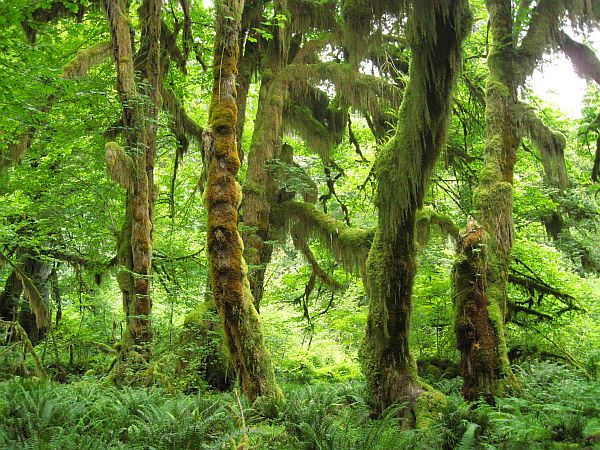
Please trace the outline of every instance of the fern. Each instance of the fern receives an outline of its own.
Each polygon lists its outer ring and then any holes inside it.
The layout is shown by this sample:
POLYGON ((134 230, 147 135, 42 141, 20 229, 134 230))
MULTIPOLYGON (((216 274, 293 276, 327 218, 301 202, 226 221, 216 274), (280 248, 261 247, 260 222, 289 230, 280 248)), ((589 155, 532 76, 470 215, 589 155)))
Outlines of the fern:
POLYGON ((457 447, 457 450, 474 450, 476 447, 476 430, 480 427, 476 423, 468 422, 466 425, 466 429, 457 447))

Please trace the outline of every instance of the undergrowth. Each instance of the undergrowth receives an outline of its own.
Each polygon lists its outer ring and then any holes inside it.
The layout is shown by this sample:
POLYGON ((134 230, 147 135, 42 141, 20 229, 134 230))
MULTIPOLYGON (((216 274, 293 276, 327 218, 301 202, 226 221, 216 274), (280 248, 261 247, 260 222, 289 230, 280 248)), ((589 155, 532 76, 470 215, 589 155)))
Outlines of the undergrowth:
POLYGON ((364 384, 358 380, 339 383, 289 384, 285 386, 287 400, 284 405, 263 400, 250 405, 234 391, 230 393, 189 395, 175 394, 156 388, 120 388, 87 381, 64 384, 19 378, 0 383, 0 448, 13 449, 29 448, 48 449, 223 449, 244 448, 267 449, 431 449, 600 448, 600 384, 586 379, 578 372, 553 363, 535 362, 515 368, 523 387, 511 397, 498 399, 495 406, 465 403, 459 396, 460 379, 442 380, 435 386, 447 395, 447 404, 442 416, 427 429, 403 431, 397 415, 401 405, 390 408, 377 420, 370 419, 364 384))

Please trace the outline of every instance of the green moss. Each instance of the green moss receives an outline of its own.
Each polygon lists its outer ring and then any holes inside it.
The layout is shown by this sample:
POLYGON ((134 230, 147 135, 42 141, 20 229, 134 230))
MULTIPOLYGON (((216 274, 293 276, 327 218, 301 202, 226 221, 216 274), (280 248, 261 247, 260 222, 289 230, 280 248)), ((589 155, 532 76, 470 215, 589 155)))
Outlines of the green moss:
POLYGON ((243 193, 248 194, 254 194, 259 196, 263 196, 265 192, 265 188, 259 184, 248 180, 246 180, 243 185, 243 193))
POLYGON ((446 396, 425 383, 420 384, 424 388, 424 392, 419 396, 414 404, 413 409, 415 417, 415 427, 418 429, 424 429, 429 428, 432 424, 439 423, 442 418, 442 412, 447 403, 446 396))

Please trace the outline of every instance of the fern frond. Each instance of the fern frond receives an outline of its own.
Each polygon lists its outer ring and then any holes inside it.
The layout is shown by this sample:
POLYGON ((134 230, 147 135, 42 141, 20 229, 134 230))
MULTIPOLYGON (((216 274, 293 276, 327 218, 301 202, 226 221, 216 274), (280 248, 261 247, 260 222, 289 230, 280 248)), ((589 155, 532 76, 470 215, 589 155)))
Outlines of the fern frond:
POLYGON ((472 422, 468 422, 466 429, 457 447, 457 450, 474 450, 476 447, 476 436, 475 432, 479 426, 478 424, 472 422))

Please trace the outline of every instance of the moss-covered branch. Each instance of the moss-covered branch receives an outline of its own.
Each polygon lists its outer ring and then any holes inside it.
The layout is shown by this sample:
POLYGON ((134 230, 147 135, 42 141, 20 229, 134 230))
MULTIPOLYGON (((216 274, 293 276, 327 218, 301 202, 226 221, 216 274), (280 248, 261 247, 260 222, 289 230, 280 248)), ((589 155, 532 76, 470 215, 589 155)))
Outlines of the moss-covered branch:
POLYGON ((137 175, 134 161, 125 151, 121 146, 114 142, 108 142, 105 146, 105 155, 108 173, 111 179, 129 192, 133 192, 135 181, 137 175))
POLYGON ((69 79, 81 78, 86 77, 90 68, 102 64, 110 55, 110 42, 99 42, 99 43, 78 51, 76 56, 63 67, 62 78, 69 79))
MULTIPOLYGON (((546 0, 537 2, 536 6, 531 11, 528 29, 517 52, 517 73, 520 83, 524 82, 525 78, 531 75, 548 47, 556 47, 565 43, 562 28, 565 18, 568 18, 573 26, 580 27, 597 25, 600 18, 600 8, 593 6, 589 2, 580 0, 546 0)), ((571 43, 566 43, 567 47, 571 43)))
POLYGON ((569 294, 552 287, 542 282, 526 277, 520 276, 513 274, 509 274, 508 281, 513 284, 521 286, 531 292, 535 291, 542 294, 549 294, 562 301, 573 309, 579 309, 579 307, 575 306, 575 298, 569 294))
POLYGON ((304 238, 315 237, 332 252, 335 257, 347 270, 359 272, 364 265, 374 236, 374 229, 365 230, 357 228, 349 227, 344 223, 317 209, 315 205, 304 202, 286 201, 277 206, 280 214, 285 216, 288 222, 299 224, 295 228, 299 236, 304 238))
POLYGON ((336 12, 336 0, 330 0, 320 1, 318 0, 288 0, 286 4, 289 14, 289 25, 293 31, 298 31, 305 32, 314 29, 322 31, 333 31, 339 26, 337 21, 336 12))
POLYGON ((311 249, 302 232, 297 232, 294 226, 291 231, 291 233, 294 245, 305 257, 313 271, 332 292, 338 292, 343 290, 343 285, 325 271, 318 262, 311 249))
POLYGON ((89 1, 83 0, 77 0, 70 2, 68 6, 64 1, 56 0, 57 1, 41 2, 42 6, 36 8, 30 12, 29 17, 22 22, 22 28, 28 40, 31 44, 35 43, 38 29, 40 24, 54 22, 60 19, 73 17, 79 21, 83 19, 87 6, 99 3, 99 0, 93 0, 89 1))
POLYGON ((347 108, 334 107, 327 94, 307 84, 302 89, 302 96, 298 90, 292 91, 285 105, 283 117, 283 129, 290 134, 298 133, 310 149, 317 153, 325 161, 329 160, 329 155, 334 146, 342 141, 348 116, 347 108))
POLYGON ((570 184, 564 157, 564 151, 566 147, 566 137, 561 133, 550 129, 541 119, 534 110, 523 104, 519 104, 520 112, 520 124, 522 128, 522 134, 528 135, 540 152, 542 157, 542 162, 545 174, 549 183, 562 189, 567 188, 570 184))
POLYGON ((592 49, 588 46, 573 39, 565 33, 561 31, 559 37, 560 47, 571 61, 575 70, 580 76, 596 81, 596 83, 600 84, 600 60, 592 49))
POLYGON ((363 74, 346 65, 334 62, 324 62, 315 64, 290 64, 283 69, 278 78, 279 83, 293 91, 297 91, 297 95, 301 96, 307 85, 315 85, 323 81, 330 81, 335 85, 336 93, 345 104, 363 112, 371 114, 375 112, 379 112, 387 107, 398 107, 402 98, 402 91, 396 86, 379 77, 363 74))
POLYGON ((416 240, 421 245, 425 245, 428 241, 430 226, 436 226, 442 236, 449 236, 456 240, 458 239, 459 229, 450 216, 439 212, 430 207, 424 207, 418 211, 416 221, 416 240))
POLYGON ((202 138, 203 128, 193 119, 187 114, 183 105, 172 89, 163 84, 161 87, 161 92, 163 109, 169 113, 173 117, 174 125, 177 129, 183 130, 187 135, 191 137, 199 143, 202 143, 202 138))

